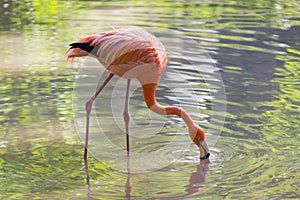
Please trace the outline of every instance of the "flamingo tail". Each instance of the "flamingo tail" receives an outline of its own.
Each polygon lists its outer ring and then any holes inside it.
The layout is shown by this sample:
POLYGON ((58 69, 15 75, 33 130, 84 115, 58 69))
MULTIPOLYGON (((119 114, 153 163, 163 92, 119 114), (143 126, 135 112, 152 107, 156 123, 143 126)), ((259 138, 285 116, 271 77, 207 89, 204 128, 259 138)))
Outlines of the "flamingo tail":
POLYGON ((78 42, 80 43, 73 43, 69 45, 71 46, 70 49, 77 48, 79 48, 83 50, 96 56, 96 54, 98 50, 99 46, 91 46, 90 43, 82 43, 78 42))

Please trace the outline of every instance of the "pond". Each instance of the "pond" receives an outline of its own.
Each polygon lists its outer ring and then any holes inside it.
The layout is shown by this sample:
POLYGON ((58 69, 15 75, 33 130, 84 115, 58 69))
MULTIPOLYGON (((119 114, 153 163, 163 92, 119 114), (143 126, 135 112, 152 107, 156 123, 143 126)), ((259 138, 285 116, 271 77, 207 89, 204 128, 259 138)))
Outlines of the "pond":
POLYGON ((25 0, 15 1, 7 0, 0 3, 0 37, 3 42, 0 48, 0 93, 0 199, 224 199, 275 199, 300 198, 300 12, 300 2, 295 0, 241 1, 234 0, 204 1, 107 1, 51 1, 25 0), (93 58, 80 58, 71 63, 66 61, 65 53, 69 44, 89 35, 126 26, 139 26, 154 34, 164 43, 168 54, 168 66, 160 81, 156 99, 163 105, 175 105, 183 107, 204 130, 207 134, 207 141, 211 148, 210 161, 200 161, 198 149, 190 141, 185 123, 175 116, 162 117, 151 113, 144 103, 142 90, 136 80, 132 80, 130 93, 129 110, 131 115, 130 128, 131 155, 127 158, 123 116, 126 80, 114 77, 96 100, 92 114, 89 155, 90 187, 87 186, 83 160, 83 148, 85 129, 84 103, 108 74, 93 58))

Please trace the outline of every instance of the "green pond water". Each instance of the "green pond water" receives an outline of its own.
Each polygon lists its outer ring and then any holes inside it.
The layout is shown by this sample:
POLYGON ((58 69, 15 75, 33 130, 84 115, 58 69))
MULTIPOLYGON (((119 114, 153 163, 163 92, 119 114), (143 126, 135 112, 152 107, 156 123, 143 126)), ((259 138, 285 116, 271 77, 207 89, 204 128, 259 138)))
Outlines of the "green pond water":
POLYGON ((210 1, 70 1, 6 0, 0 2, 0 38, 2 42, 0 51, 0 199, 198 199, 300 199, 300 4, 298 0, 234 1, 230 0, 210 1), (162 117, 150 113, 144 103, 141 89, 136 80, 132 81, 129 110, 131 114, 130 134, 131 158, 126 157, 123 115, 126 81, 114 77, 95 102, 92 114, 89 159, 91 187, 87 187, 83 161, 83 147, 85 119, 84 103, 107 75, 102 66, 91 58, 80 58, 71 63, 66 61, 65 53, 69 44, 85 36, 125 26, 141 26, 155 35, 165 44, 169 57, 169 62, 157 91, 158 101, 165 105, 179 105, 188 111, 196 123, 205 129, 212 154, 209 162, 200 162, 198 150, 190 141, 184 122, 174 116, 162 117))

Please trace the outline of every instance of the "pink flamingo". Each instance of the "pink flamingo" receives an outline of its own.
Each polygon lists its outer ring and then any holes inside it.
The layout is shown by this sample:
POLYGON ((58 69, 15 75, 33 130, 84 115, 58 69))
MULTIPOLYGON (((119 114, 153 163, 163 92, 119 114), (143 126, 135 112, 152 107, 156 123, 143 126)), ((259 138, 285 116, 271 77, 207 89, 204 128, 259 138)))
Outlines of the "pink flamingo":
POLYGON ((135 27, 129 27, 102 33, 86 37, 75 43, 70 44, 71 47, 66 52, 67 58, 73 61, 75 57, 91 56, 97 59, 110 73, 110 74, 104 82, 96 91, 86 103, 86 132, 84 152, 84 160, 87 165, 87 156, 90 114, 94 100, 114 75, 127 79, 127 87, 125 105, 123 114, 126 130, 126 136, 127 152, 129 152, 129 136, 128 125, 130 118, 128 110, 128 103, 130 83, 130 79, 135 78, 139 81, 142 86, 144 96, 144 100, 148 108, 154 112, 161 115, 176 115, 182 118, 188 127, 189 135, 192 140, 199 148, 201 159, 208 159, 210 155, 210 151, 206 142, 204 131, 196 124, 192 120, 188 113, 182 108, 174 106, 162 106, 156 101, 155 92, 161 76, 167 64, 167 58, 164 46, 156 37, 141 28, 135 27))

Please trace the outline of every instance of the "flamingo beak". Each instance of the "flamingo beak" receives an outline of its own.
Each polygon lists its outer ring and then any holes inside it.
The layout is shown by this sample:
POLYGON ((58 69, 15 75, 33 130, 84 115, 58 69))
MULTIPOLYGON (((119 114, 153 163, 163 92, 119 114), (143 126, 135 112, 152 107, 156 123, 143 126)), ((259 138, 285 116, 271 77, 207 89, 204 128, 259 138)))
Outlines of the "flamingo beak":
POLYGON ((199 143, 200 159, 208 159, 210 155, 210 151, 206 141, 204 140, 200 140, 199 143))

